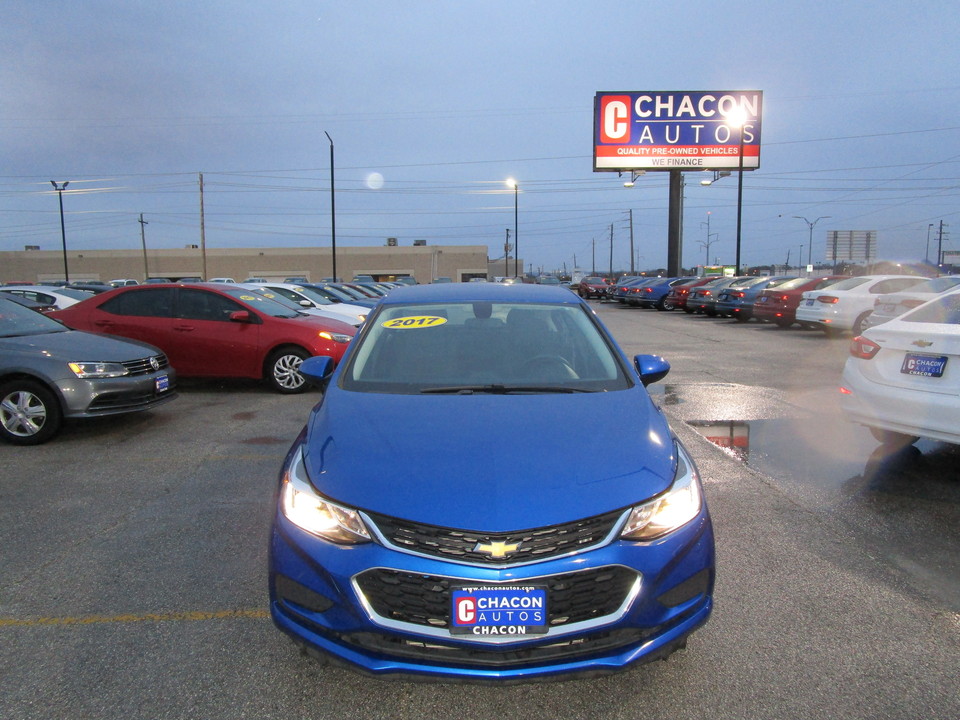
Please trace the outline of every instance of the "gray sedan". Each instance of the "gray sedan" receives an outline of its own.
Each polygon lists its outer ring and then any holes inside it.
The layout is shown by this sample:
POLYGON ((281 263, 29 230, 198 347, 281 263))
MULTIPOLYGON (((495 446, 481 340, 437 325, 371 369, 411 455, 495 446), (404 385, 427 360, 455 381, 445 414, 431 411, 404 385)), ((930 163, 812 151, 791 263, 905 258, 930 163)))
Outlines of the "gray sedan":
POLYGON ((70 330, 57 321, 5 299, 0 299, 0 438, 17 445, 35 445, 51 439, 60 429, 65 418, 89 418, 151 409, 175 398, 176 374, 161 351, 147 344, 70 330))

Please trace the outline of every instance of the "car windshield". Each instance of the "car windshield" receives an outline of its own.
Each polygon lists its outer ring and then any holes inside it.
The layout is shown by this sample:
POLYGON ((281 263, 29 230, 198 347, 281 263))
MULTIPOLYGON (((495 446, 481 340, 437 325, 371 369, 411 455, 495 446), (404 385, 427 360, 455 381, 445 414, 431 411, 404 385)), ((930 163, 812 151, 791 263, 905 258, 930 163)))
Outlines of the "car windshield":
POLYGON ((341 378, 341 386, 346 390, 401 394, 432 393, 457 394, 535 392, 589 392, 622 390, 632 386, 619 358, 591 315, 579 305, 476 302, 385 306, 369 323, 341 378))
POLYGON ((951 293, 929 302, 902 317, 904 322, 960 325, 960 293, 951 293))
POLYGON ((588 277, 583 279, 582 283, 583 282, 587 284, 593 284, 598 285, 605 284, 604 278, 598 277, 588 277))
POLYGON ((58 322, 42 314, 9 300, 0 299, 0 337, 14 337, 56 332, 64 332, 68 329, 58 322))
POLYGON ((945 277, 934 278, 927 280, 920 284, 909 288, 909 292, 930 293, 939 293, 960 285, 960 276, 943 276, 945 277))

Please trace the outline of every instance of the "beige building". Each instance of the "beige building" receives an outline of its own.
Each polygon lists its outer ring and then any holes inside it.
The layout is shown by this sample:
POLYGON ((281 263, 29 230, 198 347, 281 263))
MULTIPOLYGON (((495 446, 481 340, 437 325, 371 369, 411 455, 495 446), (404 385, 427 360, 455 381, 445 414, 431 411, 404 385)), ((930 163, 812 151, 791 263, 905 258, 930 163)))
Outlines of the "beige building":
MULTIPOLYGON (((332 276, 332 254, 330 249, 288 248, 220 248, 203 250, 196 245, 180 249, 134 250, 84 250, 67 252, 66 262, 70 282, 89 280, 108 281, 121 278, 131 278, 141 282, 148 277, 176 279, 191 277, 211 278, 228 277, 240 281, 253 276, 278 281, 288 277, 304 277, 313 282, 332 276)), ((455 281, 467 281, 475 277, 502 276, 503 260, 488 264, 488 248, 484 246, 418 246, 345 247, 337 250, 337 276, 348 281, 359 275, 369 275, 385 281, 400 276, 411 276, 421 283, 428 283, 438 277, 448 277, 455 281)), ((65 280, 64 259, 62 250, 0 251, 0 282, 23 281, 35 283, 65 280)))

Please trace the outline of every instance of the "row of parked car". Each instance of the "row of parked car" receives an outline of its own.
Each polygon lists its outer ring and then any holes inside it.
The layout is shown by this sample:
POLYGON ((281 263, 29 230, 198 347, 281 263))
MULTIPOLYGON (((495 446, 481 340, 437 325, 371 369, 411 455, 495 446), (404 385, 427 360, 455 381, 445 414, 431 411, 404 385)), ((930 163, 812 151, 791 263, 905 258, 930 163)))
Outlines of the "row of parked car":
POLYGON ((59 431, 65 418, 87 418, 149 409, 176 398, 177 377, 260 378, 280 394, 302 392, 308 387, 298 367, 310 356, 330 356, 337 362, 371 309, 393 286, 374 283, 295 284, 264 282, 247 283, 154 283, 109 287, 98 293, 68 287, 29 285, 0 287, 0 438, 19 445, 34 445, 50 439, 59 431))
POLYGON ((895 446, 910 445, 922 436, 960 445, 960 343, 960 276, 924 277, 901 275, 869 275, 807 278, 785 276, 724 278, 629 278, 606 287, 600 298, 604 300, 661 310, 677 309, 710 316, 771 322, 785 328, 795 325, 821 330, 831 337, 847 331, 854 335, 841 376, 841 408, 849 419, 869 428, 878 441, 895 446))
POLYGON ((667 311, 679 309, 688 313, 731 318, 744 322, 754 319, 787 328, 796 324, 804 328, 821 330, 828 335, 836 335, 846 331, 857 335, 870 326, 884 322, 922 304, 937 294, 960 286, 960 276, 946 276, 935 278, 901 275, 827 276, 808 278, 786 275, 774 276, 645 278, 625 278, 601 288, 588 286, 579 290, 581 297, 599 296, 603 300, 667 311))

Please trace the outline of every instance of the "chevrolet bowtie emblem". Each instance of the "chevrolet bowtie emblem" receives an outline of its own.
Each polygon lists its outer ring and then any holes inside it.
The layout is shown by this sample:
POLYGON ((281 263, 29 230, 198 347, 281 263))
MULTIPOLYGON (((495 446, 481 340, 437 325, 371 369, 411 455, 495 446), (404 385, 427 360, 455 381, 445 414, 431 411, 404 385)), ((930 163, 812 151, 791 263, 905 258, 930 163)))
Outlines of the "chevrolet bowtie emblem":
POLYGON ((493 558, 498 559, 502 559, 515 552, 519 549, 519 543, 509 543, 498 541, 494 541, 488 544, 478 543, 473 550, 480 553, 488 554, 493 558))
POLYGON ((923 348, 932 346, 933 342, 930 341, 918 340, 912 341, 912 345, 923 348))

